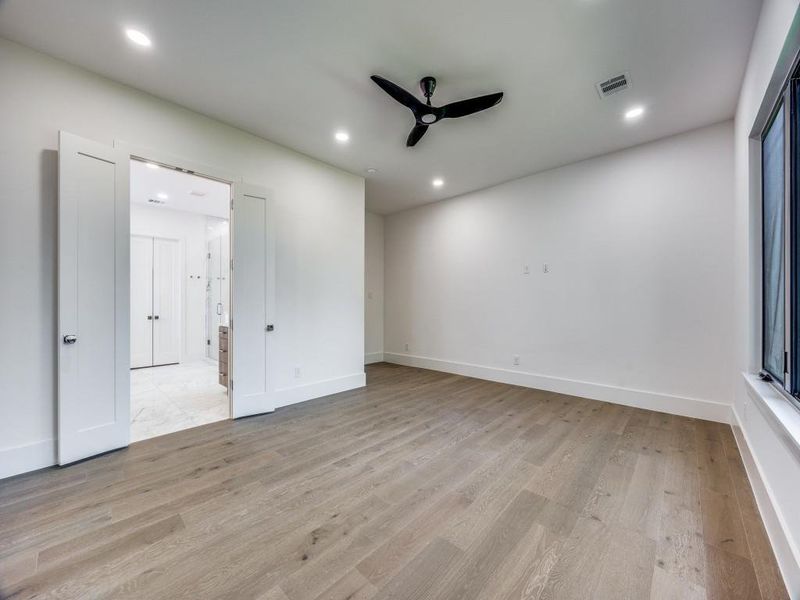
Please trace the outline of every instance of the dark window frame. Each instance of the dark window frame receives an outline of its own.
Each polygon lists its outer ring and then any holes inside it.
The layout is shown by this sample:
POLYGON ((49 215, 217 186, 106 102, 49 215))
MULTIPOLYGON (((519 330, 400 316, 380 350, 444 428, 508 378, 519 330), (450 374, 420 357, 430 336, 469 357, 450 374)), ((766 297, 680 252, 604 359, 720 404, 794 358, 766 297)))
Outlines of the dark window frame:
POLYGON ((762 336, 761 343, 761 365, 763 377, 769 380, 785 395, 792 399, 796 407, 800 408, 800 54, 794 61, 791 73, 773 107, 759 138, 761 152, 760 165, 762 178, 760 182, 761 196, 762 237, 761 250, 761 300, 762 304, 761 313, 762 336), (766 302, 766 270, 764 266, 766 244, 764 212, 764 141, 780 112, 783 106, 784 166, 784 221, 783 225, 784 285, 784 372, 781 378, 767 371, 765 366, 766 346, 766 302))

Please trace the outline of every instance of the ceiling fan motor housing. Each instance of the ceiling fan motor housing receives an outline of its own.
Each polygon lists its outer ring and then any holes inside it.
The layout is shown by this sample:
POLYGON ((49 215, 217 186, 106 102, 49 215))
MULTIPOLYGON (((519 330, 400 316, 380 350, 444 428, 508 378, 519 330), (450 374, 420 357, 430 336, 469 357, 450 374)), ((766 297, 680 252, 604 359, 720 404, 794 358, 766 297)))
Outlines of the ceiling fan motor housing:
POLYGON ((423 94, 426 98, 430 99, 434 92, 436 87, 436 79, 431 76, 426 76, 420 80, 420 87, 423 94))

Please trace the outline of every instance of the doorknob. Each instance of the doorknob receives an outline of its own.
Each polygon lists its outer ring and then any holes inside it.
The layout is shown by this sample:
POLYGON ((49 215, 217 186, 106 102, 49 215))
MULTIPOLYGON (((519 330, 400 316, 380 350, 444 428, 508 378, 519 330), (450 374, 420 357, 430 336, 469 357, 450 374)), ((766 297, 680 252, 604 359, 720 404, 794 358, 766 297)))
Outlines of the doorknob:
POLYGON ((159 318, 159 315, 155 315, 153 318, 156 320, 160 319, 159 318))
POLYGON ((270 332, 274 331, 274 325, 270 324, 269 324, 265 326, 265 331, 270 332))
POLYGON ((63 335, 63 340, 64 344, 70 345, 73 344, 77 342, 77 336, 73 334, 63 335))
POLYGON ((148 315, 147 318, 148 320, 152 320, 153 318, 153 316, 152 315, 148 315))

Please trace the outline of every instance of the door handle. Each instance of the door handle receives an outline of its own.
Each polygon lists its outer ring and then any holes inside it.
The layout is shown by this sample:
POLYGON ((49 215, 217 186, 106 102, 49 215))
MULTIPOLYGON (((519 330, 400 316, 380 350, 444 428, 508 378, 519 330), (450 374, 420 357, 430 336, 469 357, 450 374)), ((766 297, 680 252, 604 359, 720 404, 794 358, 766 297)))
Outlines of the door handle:
POLYGON ((274 325, 272 324, 268 324, 267 326, 266 324, 265 330, 266 332, 270 332, 274 331, 274 325))
POLYGON ((63 343, 67 345, 75 344, 77 341, 77 336, 73 334, 63 335, 63 343))
POLYGON ((159 315, 155 315, 153 318, 156 320, 160 319, 159 318, 159 315))
POLYGON ((216 314, 218 315, 222 315, 222 311, 223 307, 222 303, 220 303, 218 302, 216 306, 216 314))
POLYGON ((153 318, 153 316, 152 315, 148 315, 147 318, 147 320, 152 320, 153 318))

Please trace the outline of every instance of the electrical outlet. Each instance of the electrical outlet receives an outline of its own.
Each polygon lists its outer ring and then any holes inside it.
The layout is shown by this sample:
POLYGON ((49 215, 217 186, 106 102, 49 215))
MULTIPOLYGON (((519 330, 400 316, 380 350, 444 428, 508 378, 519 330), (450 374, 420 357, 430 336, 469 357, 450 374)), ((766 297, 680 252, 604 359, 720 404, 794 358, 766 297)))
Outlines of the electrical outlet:
POLYGON ((300 378, 301 376, 301 368, 298 366, 297 365, 294 369, 294 377, 296 378, 300 378))
POLYGON ((523 268, 523 274, 525 275, 529 275, 530 273, 530 269, 529 265, 524 265, 523 268))
POLYGON ((513 365, 515 366, 519 366, 520 364, 520 356, 518 355, 514 355, 513 358, 513 365))
POLYGON ((543 265, 543 273, 548 273, 550 272, 550 268, 548 264, 546 263, 544 264, 543 265))
POLYGON ((407 342, 404 346, 405 351, 409 351, 409 345, 407 342))

